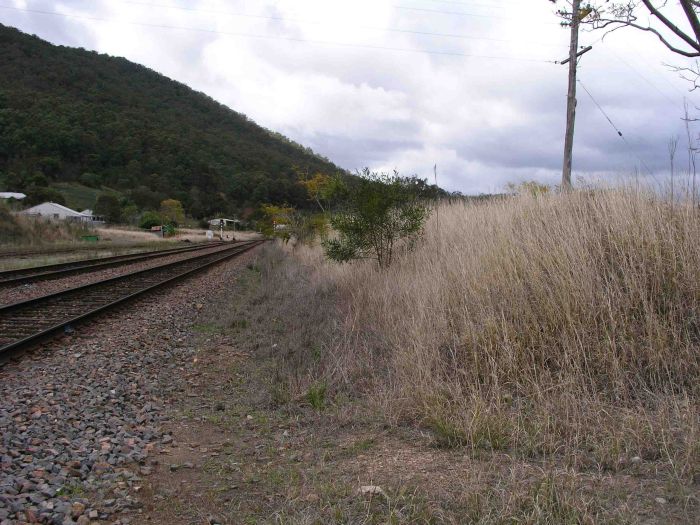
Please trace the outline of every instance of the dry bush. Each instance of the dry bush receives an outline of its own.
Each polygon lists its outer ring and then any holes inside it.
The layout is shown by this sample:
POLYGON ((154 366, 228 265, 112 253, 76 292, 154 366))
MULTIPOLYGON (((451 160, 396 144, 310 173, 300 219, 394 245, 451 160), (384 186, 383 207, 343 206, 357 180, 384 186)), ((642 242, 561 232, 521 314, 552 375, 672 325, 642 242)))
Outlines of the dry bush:
POLYGON ((0 205, 0 245, 40 245, 63 241, 74 241, 79 239, 81 235, 89 233, 88 229, 83 225, 66 221, 51 221, 18 215, 12 215, 5 206, 0 205))
MULTIPOLYGON (((330 385, 371 394, 390 419, 416 421, 434 430, 438 444, 468 446, 475 450, 508 449, 526 455, 565 453, 574 463, 614 469, 635 457, 665 461, 676 479, 697 479, 700 460, 700 405, 698 401, 700 370, 700 217, 689 205, 670 204, 654 195, 627 190, 580 191, 566 195, 521 196, 483 204, 444 204, 428 223, 425 236, 414 251, 402 255, 389 270, 379 271, 371 264, 336 265, 325 261, 319 247, 298 246, 285 268, 302 268, 305 297, 315 297, 316 290, 333 299, 335 321, 321 367, 314 367, 330 385)), ((295 371, 310 370, 307 361, 299 356, 295 371)), ((290 299, 289 308, 304 309, 298 300, 290 299)))

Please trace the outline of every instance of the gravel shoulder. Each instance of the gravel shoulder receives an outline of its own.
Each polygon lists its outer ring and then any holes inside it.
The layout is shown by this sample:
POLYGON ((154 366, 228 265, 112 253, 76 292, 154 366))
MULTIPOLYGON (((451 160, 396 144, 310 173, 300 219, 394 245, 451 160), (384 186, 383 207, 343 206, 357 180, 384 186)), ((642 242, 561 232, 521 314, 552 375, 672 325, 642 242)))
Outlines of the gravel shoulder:
POLYGON ((192 342, 192 324, 207 301, 218 294, 225 293, 226 287, 255 255, 253 250, 176 285, 139 299, 79 327, 72 336, 56 339, 0 368, 0 524, 47 523, 67 525, 94 523, 141 523, 139 492, 158 448, 166 447, 171 438, 161 425, 167 405, 181 392, 184 372, 195 352, 192 342))

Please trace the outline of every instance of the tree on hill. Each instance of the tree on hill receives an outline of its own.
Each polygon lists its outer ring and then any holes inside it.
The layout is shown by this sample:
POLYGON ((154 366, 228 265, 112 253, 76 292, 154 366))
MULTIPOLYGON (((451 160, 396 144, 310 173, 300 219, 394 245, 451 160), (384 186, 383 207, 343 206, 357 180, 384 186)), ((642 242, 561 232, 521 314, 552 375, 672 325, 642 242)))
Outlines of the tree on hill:
POLYGON ((185 213, 181 202, 174 199, 166 199, 161 202, 160 207, 160 214, 165 222, 174 226, 181 225, 185 219, 185 213))
POLYGON ((245 207, 257 208, 262 203, 283 204, 309 209, 313 206, 299 182, 298 170, 310 173, 337 173, 339 168, 310 150, 278 134, 265 129, 207 96, 144 67, 125 60, 78 49, 56 46, 0 24, 0 172, 41 173, 50 182, 82 182, 92 187, 109 187, 127 195, 140 209, 158 209, 160 201, 170 197, 180 201, 185 211, 196 218, 233 214, 245 207))
POLYGON ((28 206, 32 206, 46 202, 52 202, 63 205, 66 204, 64 196, 59 192, 53 188, 32 186, 23 190, 27 196, 22 202, 24 204, 28 206))
POLYGON ((118 223, 121 219, 121 205, 120 201, 116 196, 108 194, 102 194, 96 200, 93 211, 95 215, 104 217, 107 222, 112 223, 118 223))

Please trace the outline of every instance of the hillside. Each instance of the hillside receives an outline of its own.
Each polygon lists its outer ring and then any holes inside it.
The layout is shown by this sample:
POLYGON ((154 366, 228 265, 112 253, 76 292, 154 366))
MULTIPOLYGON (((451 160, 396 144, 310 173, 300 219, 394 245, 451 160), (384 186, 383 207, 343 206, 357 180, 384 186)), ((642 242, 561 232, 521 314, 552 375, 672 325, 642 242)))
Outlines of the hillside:
POLYGON ((232 212, 264 202, 288 203, 301 208, 309 204, 302 188, 296 183, 298 170, 332 173, 340 170, 334 164, 278 134, 265 129, 207 96, 142 66, 126 60, 80 49, 57 46, 0 24, 0 148, 0 186, 20 190, 71 183, 120 193, 141 209, 155 208, 164 197, 180 199, 191 216, 202 217, 219 212, 232 212))

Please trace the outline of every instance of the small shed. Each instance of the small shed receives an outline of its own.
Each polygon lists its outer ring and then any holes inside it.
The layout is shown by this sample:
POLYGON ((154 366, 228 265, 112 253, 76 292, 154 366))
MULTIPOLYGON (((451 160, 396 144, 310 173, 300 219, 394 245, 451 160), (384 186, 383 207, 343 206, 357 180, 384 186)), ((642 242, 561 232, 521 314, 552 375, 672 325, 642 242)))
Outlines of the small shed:
POLYGON ((224 229, 225 228, 232 225, 235 229, 236 224, 240 224, 241 221, 237 219, 217 218, 216 219, 212 219, 208 221, 211 227, 219 228, 223 225, 224 229))

